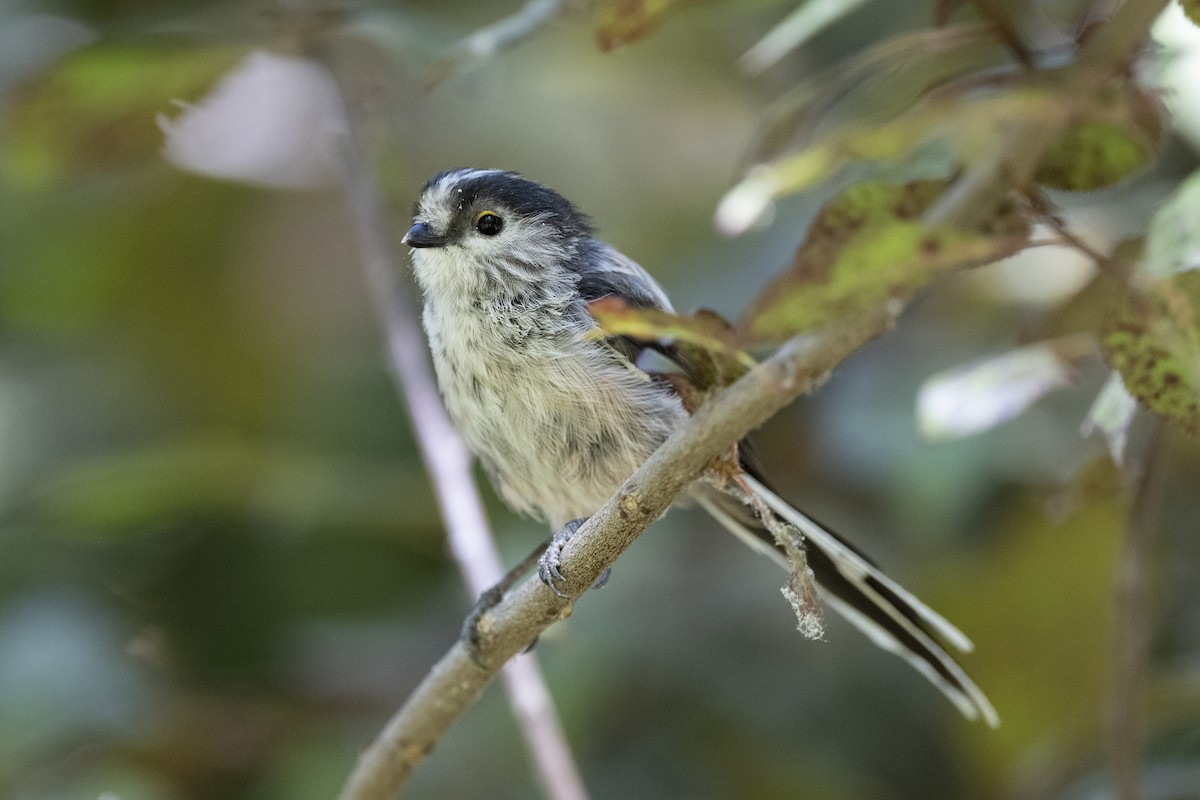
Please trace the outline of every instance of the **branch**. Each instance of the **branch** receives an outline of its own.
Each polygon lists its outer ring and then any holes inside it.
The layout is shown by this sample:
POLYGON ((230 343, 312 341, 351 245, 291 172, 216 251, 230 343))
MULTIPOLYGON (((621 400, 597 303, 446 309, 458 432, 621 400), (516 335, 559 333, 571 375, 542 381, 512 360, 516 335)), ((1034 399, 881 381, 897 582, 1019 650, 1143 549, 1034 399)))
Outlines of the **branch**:
POLYGON ((341 794, 340 800, 394 797, 457 718, 475 702, 502 664, 529 646, 543 630, 571 613, 573 603, 649 525, 666 511, 677 495, 733 444, 801 394, 809 392, 823 382, 833 368, 862 345, 891 328, 904 303, 891 300, 880 307, 832 324, 816 338, 795 338, 784 345, 773 356, 701 407, 580 529, 564 547, 562 561, 568 599, 561 599, 534 577, 523 583, 480 619, 475 647, 460 639, 434 667, 363 755, 341 794))
POLYGON ((1155 429, 1145 457, 1142 473, 1130 515, 1128 527, 1115 581, 1115 634, 1110 739, 1110 758, 1119 800, 1137 800, 1140 796, 1140 766, 1142 746, 1142 697, 1149 637, 1148 581, 1153 537, 1162 503, 1166 460, 1166 422, 1155 416, 1155 429))
MULTIPOLYGON (((878 308, 832 324, 816 339, 792 339, 768 360, 704 405, 599 509, 563 548, 562 561, 567 599, 562 599, 532 577, 479 619, 477 642, 458 641, 430 672, 361 757, 340 796, 341 800, 363 800, 396 796, 455 720, 478 699, 485 687, 508 660, 528 647, 546 627, 570 614, 573 603, 652 522, 665 512, 673 500, 731 445, 799 395, 815 388, 840 361, 891 326, 904 303, 893 300, 878 308)), ((949 224, 970 229, 1013 189, 1027 187, 1037 165, 1058 132, 1058 126, 1034 120, 1008 130, 1003 146, 968 172, 926 216, 932 227, 949 224)), ((1166 0, 1126 0, 1109 22, 1098 27, 1061 78, 1070 90, 1092 91, 1126 72, 1166 0)), ((549 8, 554 4, 530 3, 528 8, 549 8)))
POLYGON ((584 5, 583 0, 527 0, 524 6, 513 14, 474 32, 455 43, 450 49, 450 53, 431 68, 425 82, 427 88, 431 89, 454 73, 493 56, 501 50, 512 46, 532 36, 557 17, 584 5))
MULTIPOLYGON (((404 400, 426 470, 434 487, 452 553, 473 597, 478 597, 505 573, 481 500, 470 471, 471 456, 443 409, 425 353, 424 341, 402 281, 397 279, 396 261, 390 248, 389 230, 374 182, 351 135, 343 136, 343 159, 351 210, 378 315, 385 326, 394 382, 404 400)), ((503 674, 512 707, 545 794, 553 800, 586 800, 587 793, 568 746, 554 704, 535 658, 531 654, 507 664, 503 674)), ((350 127, 364 115, 362 109, 352 109, 344 96, 350 127)), ((361 800, 375 800, 389 795, 369 792, 346 795, 361 800)))
MULTIPOLYGON (((1046 151, 1062 131, 1062 126, 1038 118, 1012 122, 999 147, 987 157, 979 159, 943 196, 926 215, 926 223, 931 227, 946 225, 970 230, 1013 189, 1024 190, 1030 186, 1034 173, 1046 151)), ((1087 96, 1127 72, 1149 36, 1151 26, 1168 4, 1170 0, 1125 0, 1109 20, 1096 28, 1080 47, 1073 61, 1060 78, 1064 97, 1087 96)))

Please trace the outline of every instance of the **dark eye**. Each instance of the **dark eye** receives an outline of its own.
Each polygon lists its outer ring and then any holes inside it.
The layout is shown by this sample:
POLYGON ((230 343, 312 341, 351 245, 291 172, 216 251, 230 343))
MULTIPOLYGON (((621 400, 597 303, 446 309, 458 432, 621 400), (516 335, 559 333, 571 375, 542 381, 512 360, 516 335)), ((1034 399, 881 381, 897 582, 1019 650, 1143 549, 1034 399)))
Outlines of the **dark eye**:
POLYGON ((488 236, 494 236, 500 233, 504 225, 503 219, 498 215, 491 211, 483 211, 476 217, 475 228, 482 234, 488 236))

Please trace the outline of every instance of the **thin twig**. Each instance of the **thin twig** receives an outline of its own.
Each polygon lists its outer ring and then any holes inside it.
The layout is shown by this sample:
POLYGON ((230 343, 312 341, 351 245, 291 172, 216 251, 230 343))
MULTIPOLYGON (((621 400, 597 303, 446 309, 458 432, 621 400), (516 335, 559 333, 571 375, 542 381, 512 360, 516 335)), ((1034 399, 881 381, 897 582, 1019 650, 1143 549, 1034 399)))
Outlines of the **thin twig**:
POLYGON ((360 759, 339 800, 395 796, 457 718, 474 703, 503 663, 526 648, 546 627, 570 614, 573 602, 625 551, 648 525, 664 513, 674 499, 734 443, 795 398, 819 385, 833 368, 859 347, 890 327, 903 304, 891 300, 879 308, 835 322, 818 339, 792 339, 766 361, 700 408, 570 539, 561 553, 567 599, 561 599, 535 577, 515 589, 479 621, 477 644, 459 640, 435 666, 360 759))
POLYGON ((1128 259, 1105 254, 1093 247, 1072 231, 1054 206, 1041 190, 1028 191, 1026 198, 1034 212, 1041 218, 1059 240, 1058 244, 1073 248, 1094 262, 1101 273, 1111 278, 1123 287, 1129 288, 1132 276, 1132 265, 1128 259))
POLYGON ((512 46, 532 36, 557 17, 584 5, 583 0, 527 0, 524 6, 516 12, 492 24, 474 31, 451 46, 449 54, 438 61, 430 70, 425 80, 426 89, 432 89, 451 75, 472 65, 492 57, 501 50, 512 46))
MULTIPOLYGON (((1068 118, 1065 114, 1059 120, 1027 119, 1012 122, 994 151, 973 163, 925 215, 925 221, 930 227, 946 226, 970 229, 1012 190, 1024 190, 1030 186, 1035 172, 1044 154, 1060 133, 1068 118)), ((1099 89, 1128 72, 1134 59, 1147 40, 1151 26, 1168 4, 1170 0, 1125 0, 1108 21, 1096 27, 1095 31, 1080 47, 1073 61, 1058 78, 1060 98, 1090 97, 1099 89)))
POLYGON ((1115 579, 1115 635, 1113 680, 1111 702, 1110 759, 1119 800, 1137 800, 1140 796, 1140 768, 1143 738, 1142 727, 1144 682, 1149 641, 1149 579, 1152 545, 1162 503, 1166 460, 1166 423, 1155 417, 1155 430, 1145 457, 1142 473, 1130 515, 1126 536, 1115 579))
MULTIPOLYGON (((379 315, 386 330, 388 350, 395 382, 405 401, 421 455, 434 488, 452 552, 473 597, 478 597, 505 573, 491 533, 481 499, 470 472, 471 457, 465 445, 454 430, 442 406, 425 353, 424 342, 402 281, 398 280, 396 262, 390 246, 389 231, 374 182, 352 135, 343 136, 343 151, 350 203, 363 259, 379 315)), ((527 654, 506 664, 503 675, 510 700, 543 790, 552 800, 586 800, 587 793, 566 741, 556 709, 534 656, 527 654)), ((384 800, 394 793, 360 792, 342 795, 357 800, 384 800)), ((363 117, 363 109, 347 110, 347 120, 352 125, 363 117)))

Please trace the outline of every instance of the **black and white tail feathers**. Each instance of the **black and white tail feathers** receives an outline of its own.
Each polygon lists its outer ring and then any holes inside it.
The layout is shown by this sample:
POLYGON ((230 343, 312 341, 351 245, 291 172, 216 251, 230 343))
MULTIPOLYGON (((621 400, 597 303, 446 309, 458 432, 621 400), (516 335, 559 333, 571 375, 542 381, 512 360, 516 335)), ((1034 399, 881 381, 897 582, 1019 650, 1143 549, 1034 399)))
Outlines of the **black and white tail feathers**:
MULTIPOLYGON (((750 474, 742 474, 743 482, 781 519, 798 529, 805 537, 807 560, 821 592, 821 599, 870 638, 878 646, 900 656, 935 685, 967 719, 982 719, 993 728, 1000 722, 990 702, 942 644, 966 653, 974 648, 969 639, 952 624, 882 572, 856 550, 786 502, 750 474)), ((712 487, 696 492, 698 503, 725 527, 754 549, 771 557, 791 571, 792 566, 774 543, 773 537, 745 506, 736 507, 738 501, 712 487)))

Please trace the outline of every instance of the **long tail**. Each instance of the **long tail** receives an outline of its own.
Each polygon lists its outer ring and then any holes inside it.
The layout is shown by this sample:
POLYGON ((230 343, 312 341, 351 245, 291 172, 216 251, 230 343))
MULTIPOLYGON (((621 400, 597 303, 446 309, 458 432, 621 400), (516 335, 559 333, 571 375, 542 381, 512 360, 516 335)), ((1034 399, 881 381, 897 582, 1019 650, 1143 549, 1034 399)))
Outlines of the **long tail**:
MULTIPOLYGON (((807 559, 821 591, 822 600, 868 636, 878 646, 900 656, 930 681, 969 719, 982 718, 991 728, 999 725, 999 718, 988 699, 941 644, 938 637, 959 651, 968 652, 974 648, 969 639, 948 621, 886 575, 853 548, 783 500, 754 477, 745 473, 742 478, 775 514, 801 531, 807 541, 807 559)), ((735 508, 729 497, 713 490, 696 492, 698 502, 725 527, 755 549, 771 557, 790 570, 791 566, 770 535, 745 507, 735 508)))

